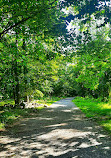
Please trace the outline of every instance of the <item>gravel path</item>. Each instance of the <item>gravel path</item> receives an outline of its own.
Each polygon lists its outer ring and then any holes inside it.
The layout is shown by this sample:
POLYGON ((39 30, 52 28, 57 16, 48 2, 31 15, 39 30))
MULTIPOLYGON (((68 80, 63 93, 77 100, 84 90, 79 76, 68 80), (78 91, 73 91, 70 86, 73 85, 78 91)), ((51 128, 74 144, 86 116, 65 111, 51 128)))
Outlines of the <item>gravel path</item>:
POLYGON ((67 98, 59 101, 51 105, 51 107, 43 110, 37 114, 37 117, 32 118, 28 118, 15 125, 10 129, 8 133, 0 136, 0 158, 51 158, 55 157, 62 158, 111 158, 111 139, 97 124, 92 121, 87 119, 84 115, 71 101, 74 98, 67 98))

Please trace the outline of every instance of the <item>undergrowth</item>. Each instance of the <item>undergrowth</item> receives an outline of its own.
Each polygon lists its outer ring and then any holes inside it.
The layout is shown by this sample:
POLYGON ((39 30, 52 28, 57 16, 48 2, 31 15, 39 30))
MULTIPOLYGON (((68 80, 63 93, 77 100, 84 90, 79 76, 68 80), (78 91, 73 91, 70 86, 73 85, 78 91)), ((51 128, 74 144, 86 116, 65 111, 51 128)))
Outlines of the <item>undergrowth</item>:
MULTIPOLYGON (((32 117, 33 114, 33 116, 37 114, 39 114, 37 113, 45 107, 41 106, 40 107, 34 108, 22 109, 18 108, 17 110, 17 108, 13 109, 9 108, 5 108, 2 110, 0 110, 0 131, 1 131, 5 130, 5 126, 6 127, 13 124, 15 122, 21 119, 28 117, 32 117)), ((44 98, 40 100, 36 100, 37 103, 44 104, 48 105, 48 106, 57 101, 61 99, 61 98, 56 97, 52 96, 54 97, 44 97, 44 98)), ((4 104, 13 104, 14 106, 14 101, 12 100, 5 100, 0 102, 0 106, 4 106, 4 104)))

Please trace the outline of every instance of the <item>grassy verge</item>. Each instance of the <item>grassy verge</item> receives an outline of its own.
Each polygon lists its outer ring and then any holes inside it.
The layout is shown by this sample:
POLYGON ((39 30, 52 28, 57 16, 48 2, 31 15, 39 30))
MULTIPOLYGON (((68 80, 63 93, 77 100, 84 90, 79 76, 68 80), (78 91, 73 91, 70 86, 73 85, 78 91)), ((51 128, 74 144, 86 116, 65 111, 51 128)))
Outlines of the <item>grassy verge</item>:
POLYGON ((35 101, 36 103, 45 104, 49 106, 53 103, 60 100, 61 99, 65 98, 66 97, 61 97, 61 98, 53 96, 49 97, 50 96, 46 97, 43 97, 43 99, 37 100, 35 101))
POLYGON ((108 131, 111 133, 111 105, 109 103, 105 103, 95 99, 87 98, 77 97, 72 101, 83 111, 81 112, 85 113, 86 117, 92 118, 96 120, 96 121, 108 131))
MULTIPOLYGON (((0 110, 0 131, 4 131, 6 126, 12 125, 15 122, 23 118, 32 117, 32 114, 34 117, 34 113, 36 115, 39 111, 40 110, 44 108, 45 107, 39 106, 41 107, 36 108, 36 110, 32 109, 17 109, 5 108, 2 110, 0 110)), ((35 101, 38 103, 43 104, 49 105, 48 106, 57 101, 61 99, 61 98, 56 97, 52 96, 54 97, 44 97, 43 99, 35 101)), ((4 106, 4 104, 13 104, 14 106, 14 101, 12 100, 4 100, 6 101, 1 101, 0 104, 0 106, 4 106)))

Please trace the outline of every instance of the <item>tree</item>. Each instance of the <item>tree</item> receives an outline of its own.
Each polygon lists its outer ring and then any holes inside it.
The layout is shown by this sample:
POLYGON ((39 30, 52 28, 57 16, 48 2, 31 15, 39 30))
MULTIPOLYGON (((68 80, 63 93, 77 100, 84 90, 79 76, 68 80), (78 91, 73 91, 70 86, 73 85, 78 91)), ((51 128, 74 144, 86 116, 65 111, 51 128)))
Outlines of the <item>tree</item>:
POLYGON ((22 2, 24 1, 14 1, 10 0, 9 2, 7 1, 1 1, 1 22, 0 29, 1 47, 2 45, 1 52, 1 60, 3 65, 1 66, 3 67, 1 72, 2 92, 5 90, 5 94, 6 93, 9 86, 5 86, 11 83, 11 86, 13 90, 14 100, 15 98, 15 104, 19 105, 20 99, 20 86, 21 82, 23 83, 25 87, 24 86, 25 91, 29 90, 29 87, 30 83, 27 83, 28 78, 27 77, 28 70, 27 65, 27 61, 30 61, 29 57, 30 58, 39 56, 38 58, 40 57, 40 53, 44 54, 42 55, 43 57, 45 53, 41 49, 39 45, 39 44, 43 47, 40 41, 39 37, 43 36, 45 31, 46 33, 47 31, 51 25, 57 22, 57 15, 59 15, 59 11, 57 11, 57 1, 55 0, 48 2, 50 1, 38 1, 34 0, 30 2, 28 1, 22 2), (4 69, 7 69, 6 73, 4 73, 4 69), (6 81, 9 77, 9 82, 6 81), (34 51, 39 51, 35 53, 34 51), (7 73, 9 76, 5 74, 7 73), (8 77, 4 77, 5 75, 8 77), (7 55, 5 53, 6 51, 7 55), (35 54, 38 53, 38 55, 35 54), (10 58, 10 60, 7 59, 10 58))

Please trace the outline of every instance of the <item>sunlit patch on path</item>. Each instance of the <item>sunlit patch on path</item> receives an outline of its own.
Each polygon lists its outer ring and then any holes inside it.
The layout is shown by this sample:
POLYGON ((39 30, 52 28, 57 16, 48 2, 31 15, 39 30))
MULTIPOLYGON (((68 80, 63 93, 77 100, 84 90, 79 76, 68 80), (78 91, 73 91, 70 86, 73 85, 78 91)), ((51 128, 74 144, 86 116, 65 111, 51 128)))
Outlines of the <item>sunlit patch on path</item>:
POLYGON ((74 98, 67 98, 59 101, 51 105, 51 107, 43 110, 34 118, 28 118, 20 122, 20 123, 9 129, 9 131, 3 135, 3 133, 0 137, 0 158, 10 157, 21 158, 52 158, 54 157, 63 158, 111 158, 111 138, 95 123, 90 120, 86 119, 84 115, 71 101, 74 98))

